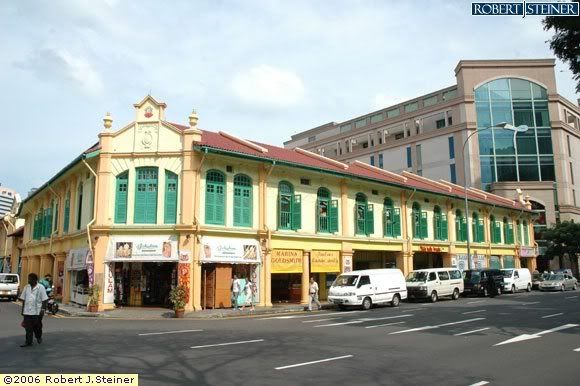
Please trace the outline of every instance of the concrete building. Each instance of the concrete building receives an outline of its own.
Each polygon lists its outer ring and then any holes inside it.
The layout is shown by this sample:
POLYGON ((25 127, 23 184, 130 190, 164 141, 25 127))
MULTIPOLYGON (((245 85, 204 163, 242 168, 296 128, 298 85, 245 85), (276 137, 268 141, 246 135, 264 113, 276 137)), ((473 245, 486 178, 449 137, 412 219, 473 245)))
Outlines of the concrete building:
POLYGON ((467 269, 466 240, 471 240, 474 267, 535 267, 535 245, 531 224, 530 203, 521 195, 508 199, 475 189, 469 189, 470 213, 463 212, 463 190, 452 183, 435 181, 410 173, 395 174, 357 161, 349 165, 300 149, 291 150, 252 142, 224 133, 198 129, 197 113, 190 114, 188 126, 165 121, 165 105, 148 96, 135 105, 135 121, 113 130, 111 117, 107 115, 97 144, 87 149, 23 202, 21 214, 26 220, 22 242, 22 275, 54 273, 56 293, 65 303, 87 304, 88 286, 100 285, 99 309, 110 309, 116 306, 168 305, 168 291, 177 284, 187 287, 189 310, 230 306, 231 275, 254 281, 254 303, 267 306, 277 302, 307 303, 309 276, 316 276, 324 299, 329 285, 340 272, 366 268, 399 267, 405 274, 414 268, 453 266, 467 269))
POLYGON ((13 241, 11 235, 15 230, 24 224, 24 220, 16 217, 19 207, 21 201, 20 196, 17 192, 11 189, 0 186, 0 272, 12 272, 12 253, 13 241))
POLYGON ((18 194, 15 190, 5 187, 0 184, 0 218, 6 214, 12 211, 13 206, 15 201, 20 202, 20 198, 18 194))
POLYGON ((506 197, 512 197, 514 190, 520 188, 528 194, 536 215, 534 226, 540 246, 542 231, 550 224, 566 220, 580 221, 579 193, 580 182, 576 173, 580 168, 580 108, 557 93, 553 59, 534 60, 461 60, 455 68, 456 84, 411 100, 338 123, 332 122, 294 135, 284 144, 286 148, 300 147, 343 162, 361 161, 394 172, 408 171, 436 180, 445 179, 463 186, 465 180, 468 185, 506 197), (518 133, 514 144, 512 131, 491 127, 503 122, 517 126, 528 125, 529 131, 518 133), (463 153, 463 146, 468 136, 476 133, 467 143, 463 153))

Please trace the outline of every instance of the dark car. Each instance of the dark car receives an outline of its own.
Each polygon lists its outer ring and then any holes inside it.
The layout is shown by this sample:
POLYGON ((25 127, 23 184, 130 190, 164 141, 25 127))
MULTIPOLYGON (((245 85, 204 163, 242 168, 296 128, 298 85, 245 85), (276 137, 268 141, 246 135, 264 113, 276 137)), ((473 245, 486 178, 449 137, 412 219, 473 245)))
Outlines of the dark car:
POLYGON ((501 289, 503 286, 503 275, 500 269, 477 269, 473 270, 467 270, 463 272, 464 284, 464 295, 472 295, 495 296, 501 294, 501 289))

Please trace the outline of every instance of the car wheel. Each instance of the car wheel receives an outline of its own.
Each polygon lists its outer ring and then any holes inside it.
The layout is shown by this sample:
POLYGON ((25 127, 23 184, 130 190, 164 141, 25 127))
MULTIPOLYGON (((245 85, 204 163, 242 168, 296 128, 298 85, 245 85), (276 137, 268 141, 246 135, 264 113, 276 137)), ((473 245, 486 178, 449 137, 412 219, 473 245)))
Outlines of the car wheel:
POLYGON ((532 291, 532 287, 531 284, 528 283, 526 290, 527 292, 531 292, 532 291))
POLYGON ((369 310, 372 306, 372 300, 368 297, 366 297, 363 301, 362 306, 363 310, 369 310))
POLYGON ((561 292, 564 292, 565 290, 565 285, 562 284, 561 287, 561 292))
POLYGON ((393 307, 398 307, 400 303, 400 296, 398 294, 394 294, 391 303, 392 308, 393 307))
POLYGON ((460 291, 456 288, 455 288, 452 295, 452 299, 454 300, 458 300, 460 295, 459 292, 460 291))
POLYGON ((515 285, 512 285, 511 289, 511 293, 514 294, 516 291, 515 285))
POLYGON ((436 291, 432 291, 430 298, 430 300, 432 303, 437 302, 438 298, 437 292, 436 291))

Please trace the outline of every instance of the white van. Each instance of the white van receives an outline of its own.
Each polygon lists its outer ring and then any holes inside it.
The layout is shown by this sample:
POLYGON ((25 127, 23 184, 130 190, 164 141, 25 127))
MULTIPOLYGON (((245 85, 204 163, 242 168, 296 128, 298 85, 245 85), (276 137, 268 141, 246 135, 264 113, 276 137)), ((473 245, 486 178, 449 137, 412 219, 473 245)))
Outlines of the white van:
POLYGON ((532 289, 532 280, 530 271, 526 268, 511 268, 509 269, 502 269, 504 280, 504 292, 509 292, 514 293, 519 290, 525 290, 529 293, 532 289))
POLYGON ((407 290, 403 273, 398 269, 370 269, 349 272, 340 275, 333 283, 329 291, 328 297, 328 301, 337 305, 340 309, 350 306, 360 306, 366 310, 370 309, 373 304, 384 304, 389 303, 394 307, 398 306, 401 300, 407 299, 407 290))
POLYGON ((14 300, 18 299, 19 281, 19 275, 10 273, 0 273, 0 298, 8 298, 14 300))
POLYGON ((464 283, 461 271, 454 268, 434 268, 428 269, 415 270, 409 273, 406 279, 409 299, 428 299, 432 302, 436 302, 441 297, 450 296, 453 300, 457 300, 464 291, 464 283))

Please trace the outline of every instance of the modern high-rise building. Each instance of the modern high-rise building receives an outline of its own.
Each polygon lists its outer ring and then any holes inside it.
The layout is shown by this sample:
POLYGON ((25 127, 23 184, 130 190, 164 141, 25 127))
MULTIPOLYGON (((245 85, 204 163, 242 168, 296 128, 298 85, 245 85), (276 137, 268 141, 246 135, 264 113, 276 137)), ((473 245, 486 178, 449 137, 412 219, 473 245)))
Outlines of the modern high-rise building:
POLYGON ((20 197, 16 194, 18 193, 12 189, 4 187, 0 185, 0 217, 2 217, 6 214, 11 212, 14 203, 16 198, 18 197, 18 202, 20 197))
POLYGON ((298 147, 347 163, 357 160, 394 172, 408 171, 433 179, 441 179, 482 189, 513 199, 516 189, 520 188, 528 194, 537 214, 535 225, 537 239, 541 240, 541 232, 547 225, 566 220, 580 221, 579 193, 580 187, 579 176, 575 174, 580 168, 580 107, 558 94, 554 69, 555 59, 537 59, 533 60, 461 60, 455 68, 456 84, 401 103, 338 123, 331 122, 294 135, 285 144, 286 149, 298 147), (514 142, 514 132, 503 127, 505 122, 514 126, 527 125, 529 130, 517 133, 514 142))

